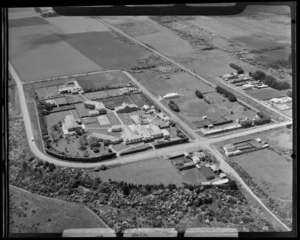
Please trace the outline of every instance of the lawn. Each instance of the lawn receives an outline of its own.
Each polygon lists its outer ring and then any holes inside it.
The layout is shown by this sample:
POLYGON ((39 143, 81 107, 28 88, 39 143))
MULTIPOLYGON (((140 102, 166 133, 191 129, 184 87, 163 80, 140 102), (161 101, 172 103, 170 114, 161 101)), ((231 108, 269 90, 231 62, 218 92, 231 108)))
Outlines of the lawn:
POLYGON ((292 162, 288 162, 275 152, 268 149, 261 150, 237 156, 231 157, 231 159, 244 169, 253 179, 253 181, 259 185, 263 191, 272 197, 283 201, 292 199, 292 162))
POLYGON ((125 103, 132 104, 132 102, 128 96, 119 96, 117 97, 116 97, 104 99, 101 100, 105 106, 105 107, 109 109, 114 110, 115 107, 120 106, 125 102, 125 103))
POLYGON ((9 188, 9 198, 10 218, 9 233, 29 233, 31 234, 35 232, 40 233, 62 233, 65 229, 78 228, 95 228, 100 227, 104 228, 106 227, 98 217, 98 216, 84 206, 77 204, 49 198, 18 189, 18 188, 11 186, 9 188))
POLYGON ((139 93, 137 94, 133 94, 129 96, 129 97, 135 105, 136 104, 141 110, 144 105, 149 105, 147 106, 152 105, 148 103, 150 102, 147 102, 145 98, 140 94, 139 93))
POLYGON ((266 88, 262 89, 257 89, 247 90, 246 92, 250 95, 260 100, 268 100, 272 98, 277 98, 287 96, 283 93, 281 93, 281 92, 271 88, 266 88))
POLYGON ((49 133, 51 128, 51 127, 56 124, 58 124, 59 121, 64 122, 64 120, 65 116, 70 115, 73 113, 70 111, 63 111, 59 112, 53 113, 49 115, 46 115, 46 120, 48 128, 49 133))
POLYGON ((111 125, 119 125, 121 124, 119 120, 115 114, 114 112, 109 112, 106 114, 108 118, 111 123, 111 125))
POLYGON ((123 124, 127 125, 134 124, 133 120, 130 118, 130 114, 128 113, 119 113, 118 115, 121 120, 123 123, 123 124))
POLYGON ((132 163, 109 169, 105 171, 98 172, 93 172, 89 173, 91 177, 99 177, 105 181, 108 181, 108 179, 119 181, 124 181, 129 183, 142 184, 161 184, 159 183, 167 184, 171 183, 175 184, 179 184, 183 182, 182 176, 172 167, 170 162, 161 158, 152 158, 132 163))
POLYGON ((85 93, 83 95, 84 97, 90 99, 105 98, 109 96, 107 92, 108 91, 103 90, 105 91, 100 91, 85 93))

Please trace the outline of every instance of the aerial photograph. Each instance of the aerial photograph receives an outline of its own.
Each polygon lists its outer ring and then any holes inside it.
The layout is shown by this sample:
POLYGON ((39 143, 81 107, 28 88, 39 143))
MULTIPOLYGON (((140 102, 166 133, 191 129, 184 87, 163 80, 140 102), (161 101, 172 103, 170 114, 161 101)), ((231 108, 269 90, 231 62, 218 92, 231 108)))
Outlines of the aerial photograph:
POLYGON ((82 237, 87 236, 114 237, 151 236, 158 237, 237 236, 241 233, 278 233, 291 232, 294 226, 293 171, 294 156, 293 147, 293 55, 291 9, 288 5, 260 4, 249 5, 240 13, 233 15, 205 15, 69 16, 60 14, 52 7, 8 8, 8 188, 9 234, 38 233, 58 233, 65 237, 82 237))

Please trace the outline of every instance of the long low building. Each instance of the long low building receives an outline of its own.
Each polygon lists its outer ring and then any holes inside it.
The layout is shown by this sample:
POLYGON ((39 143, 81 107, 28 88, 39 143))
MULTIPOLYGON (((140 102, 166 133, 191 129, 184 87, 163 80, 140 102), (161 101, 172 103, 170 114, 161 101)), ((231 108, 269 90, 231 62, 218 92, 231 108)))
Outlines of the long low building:
POLYGON ((93 133, 86 138, 88 139, 92 137, 93 137, 103 140, 109 140, 112 144, 116 144, 122 142, 122 138, 121 137, 117 137, 105 134, 97 133, 93 133))

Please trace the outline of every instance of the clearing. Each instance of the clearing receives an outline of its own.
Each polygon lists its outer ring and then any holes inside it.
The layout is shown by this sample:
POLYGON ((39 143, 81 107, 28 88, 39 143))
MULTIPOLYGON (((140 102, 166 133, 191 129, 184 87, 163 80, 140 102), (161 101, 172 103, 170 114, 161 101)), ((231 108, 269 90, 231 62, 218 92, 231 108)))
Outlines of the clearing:
POLYGON ((161 184, 159 183, 168 184, 172 183, 175 184, 181 184, 183 181, 182 176, 172 167, 170 162, 161 158, 152 158, 144 160, 138 162, 132 163, 109 169, 105 171, 97 172, 90 172, 89 175, 94 178, 99 177, 105 181, 108 181, 108 179, 119 181, 124 181, 129 183, 142 184, 161 184))
POLYGON ((17 188, 13 186, 9 186, 10 196, 10 226, 9 233, 62 233, 64 229, 77 228, 93 228, 100 227, 104 228, 106 227, 98 217, 97 215, 85 207, 78 204, 66 202, 61 200, 53 199, 37 195, 17 188))

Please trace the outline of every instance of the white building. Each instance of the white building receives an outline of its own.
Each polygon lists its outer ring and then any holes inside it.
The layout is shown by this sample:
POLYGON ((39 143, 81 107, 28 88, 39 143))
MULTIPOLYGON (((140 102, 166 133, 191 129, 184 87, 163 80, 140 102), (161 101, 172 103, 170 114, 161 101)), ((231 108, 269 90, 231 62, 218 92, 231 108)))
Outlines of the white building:
POLYGON ((106 111, 105 105, 101 102, 89 100, 88 100, 84 102, 84 105, 86 108, 98 110, 100 112, 106 111))
POLYGON ((111 127, 111 131, 114 132, 118 132, 122 131, 122 125, 114 125, 111 127))
POLYGON ((168 93, 164 95, 163 98, 166 99, 177 98, 181 96, 177 93, 168 93))
POLYGON ((147 105, 145 105, 141 108, 145 111, 147 111, 151 108, 147 105))
POLYGON ((168 130, 164 129, 161 130, 163 134, 164 139, 165 138, 166 140, 166 138, 170 138, 170 134, 168 130))
POLYGON ((81 92, 83 92, 81 87, 80 86, 77 81, 73 80, 75 81, 70 81, 65 85, 64 85, 58 89, 58 90, 60 94, 69 93, 75 94, 81 92))

